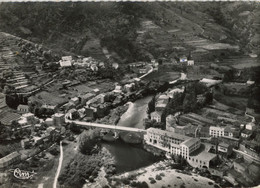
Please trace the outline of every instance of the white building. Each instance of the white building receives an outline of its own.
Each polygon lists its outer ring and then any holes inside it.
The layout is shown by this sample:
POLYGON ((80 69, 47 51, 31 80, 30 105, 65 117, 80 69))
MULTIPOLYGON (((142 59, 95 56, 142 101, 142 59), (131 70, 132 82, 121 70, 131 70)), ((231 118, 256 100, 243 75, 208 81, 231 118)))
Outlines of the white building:
POLYGON ((174 96, 174 94, 179 93, 183 93, 185 89, 184 85, 182 88, 177 88, 170 90, 167 91, 167 95, 169 98, 173 98, 174 96))
POLYGON ((151 115, 151 120, 155 120, 157 122, 161 122, 161 120, 162 112, 154 111, 156 112, 152 112, 151 115))
POLYGON ((181 56, 183 57, 179 57, 181 58, 179 59, 181 63, 187 62, 188 60, 186 56, 181 56))
POLYGON ((199 148, 201 143, 199 138, 194 138, 183 135, 170 132, 154 128, 149 128, 148 130, 147 128, 147 133, 145 136, 145 140, 147 144, 151 145, 169 153, 175 155, 180 155, 187 159, 188 158, 190 153, 191 153, 199 148))
POLYGON ((245 129, 250 130, 252 131, 256 129, 256 127, 254 123, 252 122, 248 123, 247 123, 245 127, 245 129))
POLYGON ((63 56, 62 59, 62 61, 72 61, 72 56, 63 56))
POLYGON ((209 135, 215 137, 220 137, 224 136, 225 128, 224 127, 210 126, 209 131, 209 135))
POLYGON ((29 111, 29 106, 27 105, 20 105, 17 107, 17 111, 21 112, 22 113, 28 113, 29 111))
POLYGON ((194 64, 194 60, 188 60, 187 63, 188 66, 193 66, 194 64))
POLYGON ((64 61, 60 60, 59 63, 61 67, 71 67, 72 66, 72 62, 70 61, 64 61))

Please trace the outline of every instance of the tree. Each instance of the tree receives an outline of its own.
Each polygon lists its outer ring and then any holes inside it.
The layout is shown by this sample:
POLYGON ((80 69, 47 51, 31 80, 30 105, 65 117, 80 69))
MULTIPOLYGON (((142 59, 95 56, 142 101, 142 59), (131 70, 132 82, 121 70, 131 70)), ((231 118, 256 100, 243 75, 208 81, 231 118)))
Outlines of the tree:
POLYGON ((147 114, 151 114, 150 113, 155 111, 155 96, 150 100, 152 101, 149 101, 148 105, 147 114))
POLYGON ((184 112, 190 112, 194 111, 197 107, 196 101, 196 97, 195 92, 191 92, 193 93, 186 93, 184 99, 183 104, 183 108, 184 112))
POLYGON ((84 154, 91 154, 92 151, 95 145, 98 143, 99 133, 96 129, 95 129, 91 130, 85 131, 80 135, 79 140, 78 147, 80 152, 84 154))

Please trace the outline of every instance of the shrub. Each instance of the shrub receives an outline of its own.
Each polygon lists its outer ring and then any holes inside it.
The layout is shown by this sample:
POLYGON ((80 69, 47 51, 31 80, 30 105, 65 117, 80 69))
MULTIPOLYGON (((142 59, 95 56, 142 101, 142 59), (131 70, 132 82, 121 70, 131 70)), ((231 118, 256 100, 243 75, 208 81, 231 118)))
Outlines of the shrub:
POLYGON ((150 181, 151 184, 153 184, 157 182, 153 179, 151 180, 150 181))
POLYGON ((154 179, 158 180, 162 180, 162 177, 160 175, 156 175, 156 178, 154 179))

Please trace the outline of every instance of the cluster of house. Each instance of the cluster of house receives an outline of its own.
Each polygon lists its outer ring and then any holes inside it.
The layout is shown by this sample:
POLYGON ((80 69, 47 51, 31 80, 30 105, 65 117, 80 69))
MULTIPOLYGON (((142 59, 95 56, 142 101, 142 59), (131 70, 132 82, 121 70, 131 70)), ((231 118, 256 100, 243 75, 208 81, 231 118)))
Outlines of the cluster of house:
MULTIPOLYGON (((191 113, 183 114, 179 112, 172 115, 168 115, 166 118, 166 130, 162 130, 154 128, 147 129, 147 133, 145 136, 145 140, 146 144, 153 146, 166 153, 166 154, 179 155, 186 159, 186 160, 191 166, 201 168, 206 168, 214 175, 223 177, 234 185, 238 183, 232 179, 232 171, 229 170, 235 168, 235 161, 231 167, 224 164, 222 167, 216 165, 219 157, 222 159, 232 157, 234 152, 245 160, 245 164, 251 164, 252 168, 260 170, 260 155, 257 147, 259 144, 254 141, 248 139, 257 132, 258 129, 254 121, 241 126, 238 121, 231 118, 219 117, 217 119, 219 123, 195 113, 191 113)), ((175 88, 157 96, 155 100, 155 111, 150 114, 151 120, 155 120, 157 122, 161 122, 162 117, 162 113, 166 106, 170 98, 174 97, 174 93, 180 92, 180 93, 184 92, 184 88, 175 88)), ((247 171, 251 171, 248 168, 247 171)))
POLYGON ((148 72, 149 71, 149 67, 147 63, 145 62, 136 62, 128 64, 128 67, 132 70, 139 74, 144 74, 148 72))
MULTIPOLYGON (((83 67, 90 70, 95 71, 93 72, 98 71, 99 68, 103 68, 105 67, 105 63, 101 61, 99 61, 91 57, 78 58, 75 60, 71 57, 73 56, 63 56, 59 63, 61 67, 71 67, 72 65, 78 67, 83 67)), ((114 62, 113 64, 112 62, 112 67, 116 69, 118 69, 119 65, 118 63, 114 62)))
POLYGON ((155 104, 155 111, 150 114, 151 118, 151 120, 155 120, 157 122, 161 122, 161 118, 163 110, 165 109, 168 103, 170 98, 173 98, 175 93, 183 93, 185 88, 183 87, 181 88, 176 88, 167 90, 165 93, 163 93, 158 96, 157 96, 155 104))
MULTIPOLYGON (((49 142, 52 136, 55 135, 60 135, 62 130, 61 127, 65 122, 65 118, 64 114, 59 113, 55 113, 51 118, 47 118, 46 120, 38 119, 40 118, 35 117, 35 115, 31 113, 24 113, 17 122, 22 126, 17 130, 22 129, 30 129, 31 131, 31 137, 29 138, 25 138, 21 140, 21 144, 22 148, 27 149, 31 146, 36 145, 40 145, 44 143, 49 142), (36 131, 41 130, 42 130, 40 134, 36 131), (42 129, 44 125, 46 129, 42 129)), ((21 154, 16 151, 0 159, 0 168, 4 168, 12 164, 21 160, 21 154)))
POLYGON ((123 102, 138 88, 140 79, 133 79, 133 82, 126 83, 125 85, 120 85, 116 82, 114 90, 104 93, 100 93, 100 89, 94 89, 92 92, 81 95, 77 97, 71 98, 69 102, 65 104, 61 107, 62 111, 64 111, 68 114, 68 118, 71 119, 79 119, 77 118, 83 119, 89 121, 94 119, 95 115, 97 116, 95 117, 101 117, 105 115, 107 111, 111 109, 111 108, 119 105, 123 102))

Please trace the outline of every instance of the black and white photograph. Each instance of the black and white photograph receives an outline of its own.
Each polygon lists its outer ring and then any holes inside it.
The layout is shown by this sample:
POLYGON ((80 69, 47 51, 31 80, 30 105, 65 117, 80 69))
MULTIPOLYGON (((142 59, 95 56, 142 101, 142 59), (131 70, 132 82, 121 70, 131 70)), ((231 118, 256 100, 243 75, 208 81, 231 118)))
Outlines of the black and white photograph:
POLYGON ((0 0, 0 188, 201 188, 260 187, 260 20, 260 1, 137 1, 83 1, 13 2, 6 0, 0 0))

